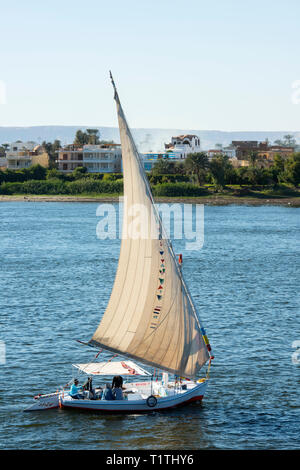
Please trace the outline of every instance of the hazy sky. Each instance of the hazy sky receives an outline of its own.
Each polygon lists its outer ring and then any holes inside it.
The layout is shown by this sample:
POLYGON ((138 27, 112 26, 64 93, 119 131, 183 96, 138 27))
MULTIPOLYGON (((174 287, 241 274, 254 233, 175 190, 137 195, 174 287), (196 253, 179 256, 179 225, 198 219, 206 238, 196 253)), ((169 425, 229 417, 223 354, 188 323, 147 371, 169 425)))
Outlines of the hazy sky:
POLYGON ((84 2, 75 0, 15 1, 0 1, 1 26, 0 31, 0 81, 6 86, 6 104, 0 105, 0 126, 70 125, 116 126, 117 122, 112 90, 108 74, 112 69, 125 112, 132 127, 238 130, 300 130, 300 104, 292 104, 293 83, 300 79, 300 36, 299 32, 300 0, 230 0, 150 0, 91 0, 84 2))

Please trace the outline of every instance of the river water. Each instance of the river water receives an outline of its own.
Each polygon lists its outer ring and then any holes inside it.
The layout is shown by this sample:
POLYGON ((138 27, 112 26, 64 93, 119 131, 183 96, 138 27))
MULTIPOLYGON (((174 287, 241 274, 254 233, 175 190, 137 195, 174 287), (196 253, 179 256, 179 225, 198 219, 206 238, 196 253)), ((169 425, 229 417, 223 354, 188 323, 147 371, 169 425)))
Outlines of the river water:
POLYGON ((184 240, 174 240, 175 253, 183 253, 183 270, 192 294, 201 314, 215 357, 211 370, 211 379, 202 406, 192 405, 176 410, 146 415, 102 415, 91 412, 78 412, 59 409, 32 413, 23 413, 35 394, 54 391, 72 377, 71 364, 91 361, 95 351, 78 344, 75 339, 88 340, 93 334, 108 301, 117 265, 120 240, 99 240, 96 236, 96 227, 99 219, 96 215, 97 203, 59 203, 5 202, 0 204, 0 345, 2 353, 6 350, 6 357, 0 355, 0 448, 14 449, 294 449, 300 446, 299 423, 299 361, 295 345, 300 340, 299 315, 299 266, 300 208, 252 206, 205 207, 205 243, 200 251, 187 251, 184 240))

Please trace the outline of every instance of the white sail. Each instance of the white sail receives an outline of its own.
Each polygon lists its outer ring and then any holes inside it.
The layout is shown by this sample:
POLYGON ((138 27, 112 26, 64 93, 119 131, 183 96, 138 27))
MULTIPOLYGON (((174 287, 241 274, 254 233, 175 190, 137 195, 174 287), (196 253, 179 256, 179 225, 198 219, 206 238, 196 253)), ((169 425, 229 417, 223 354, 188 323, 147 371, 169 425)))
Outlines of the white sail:
POLYGON ((163 235, 163 229, 154 204, 150 188, 115 88, 115 92, 122 150, 125 206, 123 216, 123 231, 119 262, 114 285, 107 308, 99 325, 91 340, 90 344, 133 358, 141 362, 178 375, 193 378, 201 367, 210 357, 201 330, 200 321, 169 241, 163 235), (141 236, 136 237, 132 231, 134 225, 137 208, 142 208, 145 217, 141 236))

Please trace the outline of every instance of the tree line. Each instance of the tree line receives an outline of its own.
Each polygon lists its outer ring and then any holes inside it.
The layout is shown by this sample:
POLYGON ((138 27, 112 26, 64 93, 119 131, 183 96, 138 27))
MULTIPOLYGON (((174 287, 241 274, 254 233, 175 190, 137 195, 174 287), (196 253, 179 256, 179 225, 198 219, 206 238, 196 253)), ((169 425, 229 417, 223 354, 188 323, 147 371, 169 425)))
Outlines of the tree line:
MULTIPOLYGON (((292 154, 289 158, 284 158, 280 155, 275 155, 273 164, 267 168, 261 168, 257 166, 257 154, 253 151, 249 156, 249 166, 236 168, 231 163, 228 157, 222 153, 209 160, 205 152, 189 154, 183 162, 175 162, 168 158, 162 158, 157 161, 149 174, 150 182, 155 179, 159 175, 183 175, 188 176, 189 180, 200 186, 207 184, 214 184, 216 188, 221 190, 227 185, 255 185, 259 186, 274 185, 281 183, 287 183, 296 186, 300 184, 300 152, 292 154)), ((172 177, 169 181, 171 183, 172 177)))

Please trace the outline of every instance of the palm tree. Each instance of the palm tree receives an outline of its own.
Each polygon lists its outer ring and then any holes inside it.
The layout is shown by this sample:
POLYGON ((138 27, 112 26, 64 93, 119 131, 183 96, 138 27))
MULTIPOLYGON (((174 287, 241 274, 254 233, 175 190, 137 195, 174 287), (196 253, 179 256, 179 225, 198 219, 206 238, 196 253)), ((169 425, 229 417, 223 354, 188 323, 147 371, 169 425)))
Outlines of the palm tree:
POLYGON ((198 153, 194 153, 188 154, 188 155, 184 162, 187 173, 189 173, 196 176, 198 181, 199 185, 203 184, 205 181, 205 177, 207 169, 208 169, 209 163, 207 154, 204 152, 200 152, 198 153))
POLYGON ((151 171, 152 176, 153 175, 170 174, 174 173, 174 162, 172 162, 167 158, 159 158, 155 163, 151 171))
POLYGON ((216 186, 223 189, 225 185, 226 180, 226 176, 231 169, 232 171, 232 166, 227 156, 223 154, 217 156, 212 159, 209 165, 209 168, 216 186))
POLYGON ((88 143, 94 145, 100 144, 99 143, 99 136, 100 138, 99 130, 97 129, 86 129, 86 131, 88 135, 88 143))
POLYGON ((293 135, 289 135, 289 134, 284 136, 284 145, 287 147, 291 147, 295 145, 296 145, 296 141, 293 135))
POLYGON ((249 154, 249 159, 251 163, 251 166, 254 167, 256 163, 256 162, 258 159, 258 153, 254 151, 251 151, 249 154))
POLYGON ((87 133, 82 131, 83 130, 77 130, 74 141, 74 146, 78 147, 82 147, 84 145, 88 143, 88 135, 87 133))

